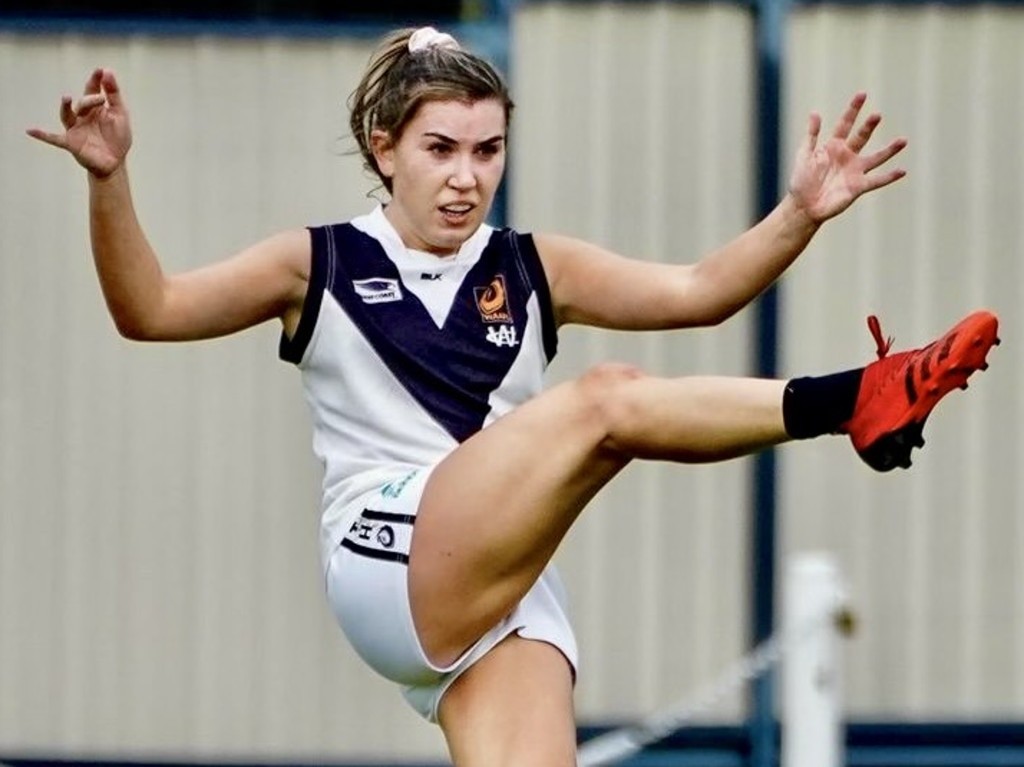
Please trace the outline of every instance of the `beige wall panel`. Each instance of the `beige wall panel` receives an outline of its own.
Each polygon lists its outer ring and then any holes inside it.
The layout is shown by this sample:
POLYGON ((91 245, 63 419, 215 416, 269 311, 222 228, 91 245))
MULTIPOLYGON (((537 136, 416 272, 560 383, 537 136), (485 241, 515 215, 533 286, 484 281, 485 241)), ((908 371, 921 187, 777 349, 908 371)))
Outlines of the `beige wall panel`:
MULTIPOLYGON (((517 107, 512 136, 511 223, 524 230, 556 232, 583 237, 632 257, 687 263, 741 231, 749 223, 753 156, 750 115, 753 65, 750 18, 744 10, 725 5, 544 3, 524 6, 515 20, 513 56, 517 107)), ((633 465, 600 496, 569 535, 559 558, 573 602, 583 667, 578 687, 581 718, 631 717, 669 703, 715 675, 746 646, 748 463, 736 462, 712 467, 681 467, 664 464, 633 465)), ((554 378, 574 375, 601 361, 628 361, 655 373, 673 375, 746 373, 751 356, 748 314, 715 329, 669 334, 629 335, 564 329, 554 378)), ((736 694, 703 716, 713 720, 735 716, 743 710, 743 694, 736 694)))
POLYGON ((844 439, 784 450, 781 493, 783 551, 823 547, 837 552, 862 619, 860 633, 848 646, 848 702, 852 715, 936 718, 1019 717, 1024 711, 1024 559, 1024 485, 1021 481, 1024 359, 1015 340, 1024 321, 1024 277, 1020 256, 1024 249, 1024 155, 1020 150, 1020 129, 1024 116, 1024 11, 1019 7, 799 8, 791 20, 786 67, 786 135, 795 144, 810 108, 824 109, 830 123, 853 91, 867 89, 870 107, 884 113, 881 136, 907 135, 911 142, 901 161, 910 173, 897 187, 877 193, 825 229, 784 284, 784 370, 790 374, 814 373, 864 364, 874 351, 863 317, 875 312, 899 349, 924 343, 975 307, 990 307, 1001 316, 1005 343, 991 355, 992 369, 974 380, 968 393, 954 392, 926 426, 927 445, 910 472, 877 477, 851 457, 844 439))
POLYGON ((89 256, 84 175, 69 158, 22 135, 29 125, 56 126, 59 96, 79 90, 92 66, 115 67, 132 113, 135 138, 130 168, 140 217, 168 271, 204 265, 282 228, 343 219, 367 209, 370 185, 347 150, 344 102, 370 52, 367 43, 333 41, 51 37, 0 34, 0 323, 0 624, 0 751, 351 759, 363 755, 431 756, 442 753, 440 734, 414 715, 397 693, 356 660, 325 609, 316 554, 319 470, 311 456, 309 426, 296 371, 276 360, 277 328, 266 326, 227 340, 180 346, 133 345, 118 338, 104 309, 89 256))

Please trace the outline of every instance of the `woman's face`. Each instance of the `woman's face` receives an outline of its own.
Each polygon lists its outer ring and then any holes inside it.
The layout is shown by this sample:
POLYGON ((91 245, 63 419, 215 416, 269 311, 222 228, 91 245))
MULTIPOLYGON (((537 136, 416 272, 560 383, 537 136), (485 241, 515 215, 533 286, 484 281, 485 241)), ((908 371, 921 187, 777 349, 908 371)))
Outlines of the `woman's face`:
POLYGON ((378 167, 392 182, 392 199, 384 211, 407 247, 440 255, 453 254, 485 220, 504 171, 507 127, 504 107, 498 99, 486 99, 470 103, 459 101, 426 101, 406 126, 398 142, 393 145, 386 133, 374 132, 374 146, 378 167))

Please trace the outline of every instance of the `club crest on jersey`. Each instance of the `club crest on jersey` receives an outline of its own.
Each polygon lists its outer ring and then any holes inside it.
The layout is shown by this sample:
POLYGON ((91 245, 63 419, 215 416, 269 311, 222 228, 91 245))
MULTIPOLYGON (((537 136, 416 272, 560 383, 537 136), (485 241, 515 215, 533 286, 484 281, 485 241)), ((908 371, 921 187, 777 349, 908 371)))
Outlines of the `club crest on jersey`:
POLYGON ((486 340, 498 347, 506 346, 511 347, 517 346, 519 342, 515 325, 501 325, 499 326, 491 326, 487 328, 486 340))
POLYGON ((373 304, 398 301, 402 300, 402 293, 397 279, 387 278, 370 278, 362 280, 354 280, 352 284, 356 293, 364 303, 373 304))
POLYGON ((507 298, 505 279, 502 274, 498 274, 491 280, 490 284, 484 287, 475 287, 474 291, 477 307, 484 323, 512 323, 512 317, 507 298))

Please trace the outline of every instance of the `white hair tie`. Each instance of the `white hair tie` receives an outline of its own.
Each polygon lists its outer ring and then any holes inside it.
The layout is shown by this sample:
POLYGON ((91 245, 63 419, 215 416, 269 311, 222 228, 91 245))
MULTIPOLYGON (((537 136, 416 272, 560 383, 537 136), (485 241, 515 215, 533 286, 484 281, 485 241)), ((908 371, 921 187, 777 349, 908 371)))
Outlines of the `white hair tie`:
POLYGON ((411 53, 435 47, 453 50, 457 50, 461 47, 452 35, 440 32, 434 28, 428 26, 417 29, 410 37, 408 43, 408 49, 411 53))

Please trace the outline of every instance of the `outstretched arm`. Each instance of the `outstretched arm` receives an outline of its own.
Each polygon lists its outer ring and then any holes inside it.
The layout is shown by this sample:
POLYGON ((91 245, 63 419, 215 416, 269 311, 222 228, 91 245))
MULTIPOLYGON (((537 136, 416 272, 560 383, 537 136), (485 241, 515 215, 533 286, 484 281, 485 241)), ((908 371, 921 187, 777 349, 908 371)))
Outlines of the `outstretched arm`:
POLYGON ((278 316, 293 325, 301 308, 309 270, 310 246, 308 234, 301 230, 285 232, 264 241, 223 262, 177 276, 165 276, 135 214, 125 161, 132 142, 128 111, 113 71, 98 68, 88 77, 82 97, 75 104, 70 96, 63 97, 59 111, 64 132, 50 132, 36 127, 27 131, 30 136, 68 152, 88 171, 90 235, 93 255, 105 301, 119 331, 126 337, 139 340, 190 340, 228 334, 278 316))
POLYGON ((819 142, 821 117, 811 113, 806 135, 799 149, 785 197, 764 219, 729 243, 692 265, 673 265, 628 259, 575 239, 541 234, 535 238, 548 276, 557 315, 562 323, 577 323, 622 329, 656 329, 717 324, 741 309, 772 284, 803 251, 822 223, 848 209, 859 196, 892 183, 906 175, 902 169, 879 170, 906 146, 906 139, 898 138, 876 152, 863 153, 882 117, 873 113, 856 125, 867 96, 860 92, 853 97, 827 141, 819 142))

